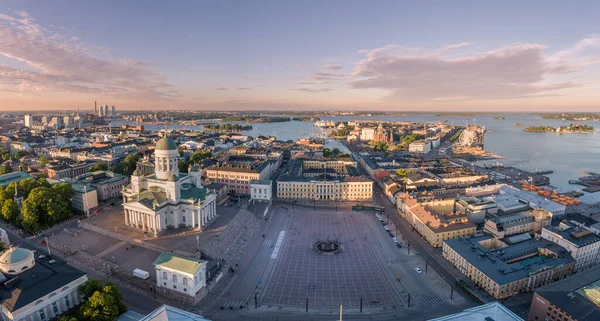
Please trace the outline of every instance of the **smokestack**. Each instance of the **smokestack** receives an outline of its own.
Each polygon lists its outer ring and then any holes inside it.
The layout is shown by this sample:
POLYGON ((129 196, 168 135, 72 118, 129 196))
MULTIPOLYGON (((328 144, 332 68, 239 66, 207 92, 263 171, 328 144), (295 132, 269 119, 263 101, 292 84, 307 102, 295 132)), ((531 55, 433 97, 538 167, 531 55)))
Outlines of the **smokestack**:
POLYGON ((97 113, 97 101, 95 101, 95 109, 94 114, 96 117, 97 113))

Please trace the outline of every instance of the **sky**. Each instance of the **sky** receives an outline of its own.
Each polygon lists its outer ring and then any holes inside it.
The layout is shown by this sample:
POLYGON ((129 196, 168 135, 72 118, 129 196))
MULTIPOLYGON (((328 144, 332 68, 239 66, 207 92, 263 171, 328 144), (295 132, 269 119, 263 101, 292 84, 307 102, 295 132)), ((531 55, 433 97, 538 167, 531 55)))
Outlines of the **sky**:
POLYGON ((600 1, 351 1, 154 1, 45 1, 1 0, 0 5, 0 111, 93 109, 94 103, 114 105, 121 110, 145 109, 240 110, 376 110, 399 111, 600 111, 600 1))

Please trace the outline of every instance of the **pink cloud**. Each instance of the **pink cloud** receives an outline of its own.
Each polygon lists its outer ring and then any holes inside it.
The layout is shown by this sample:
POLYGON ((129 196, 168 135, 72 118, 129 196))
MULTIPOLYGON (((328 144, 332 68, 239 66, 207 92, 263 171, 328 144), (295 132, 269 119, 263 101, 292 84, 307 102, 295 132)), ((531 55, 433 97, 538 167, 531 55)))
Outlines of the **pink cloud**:
POLYGON ((386 98, 393 101, 443 100, 448 97, 460 97, 465 100, 482 99, 508 99, 554 94, 561 90, 580 86, 579 84, 569 81, 548 84, 546 77, 551 74, 563 74, 572 72, 577 68, 565 62, 558 64, 553 63, 544 54, 545 47, 537 44, 519 44, 479 53, 472 53, 455 58, 445 57, 448 52, 465 47, 466 43, 443 47, 440 51, 428 52, 421 50, 399 51, 399 46, 388 46, 366 52, 366 58, 357 62, 352 80, 348 83, 350 88, 358 89, 367 88, 376 88, 389 90, 392 94, 386 98))
POLYGON ((79 42, 79 38, 75 36, 53 33, 39 25, 29 14, 22 12, 16 16, 0 15, 0 55, 20 61, 31 67, 31 71, 25 71, 3 65, 0 70, 0 84, 4 88, 19 88, 25 91, 41 88, 50 89, 56 92, 60 91, 85 94, 98 94, 127 99, 147 98, 151 99, 168 100, 177 99, 181 95, 169 85, 165 77, 154 72, 148 64, 134 60, 114 60, 99 58, 94 53, 96 48, 89 47, 79 42))

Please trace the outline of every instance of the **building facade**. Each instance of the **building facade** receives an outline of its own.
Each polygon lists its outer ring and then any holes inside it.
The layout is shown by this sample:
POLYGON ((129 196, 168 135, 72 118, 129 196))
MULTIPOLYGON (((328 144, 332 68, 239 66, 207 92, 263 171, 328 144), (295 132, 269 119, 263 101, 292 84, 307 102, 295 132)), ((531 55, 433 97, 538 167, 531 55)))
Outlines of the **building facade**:
POLYGON ((372 199, 373 191, 373 181, 360 177, 348 177, 339 179, 327 180, 310 180, 305 179, 293 180, 277 180, 277 197, 281 199, 314 200, 349 201, 360 201, 372 199))
POLYGON ((258 201, 264 201, 271 202, 272 200, 273 186, 273 182, 270 180, 265 180, 261 181, 255 180, 250 181, 251 187, 251 199, 253 202, 258 201))
POLYGON ((276 168, 277 166, 277 162, 272 160, 264 160, 254 164, 242 165, 232 164, 220 166, 214 166, 207 169, 206 174, 209 180, 214 183, 223 183, 228 185, 229 192, 233 195, 251 195, 250 182, 253 180, 267 180, 276 168))
POLYGON ((186 295, 194 297, 196 293, 206 286, 207 270, 207 261, 195 258, 186 257, 169 252, 162 252, 159 256, 153 263, 155 267, 157 287, 165 288, 186 295))
POLYGON ((177 161, 179 154, 176 143, 168 137, 163 137, 157 142, 155 150, 155 170, 153 174, 143 175, 140 170, 136 169, 131 177, 130 183, 122 190, 125 220, 126 225, 138 228, 156 235, 168 227, 191 227, 200 229, 217 216, 216 207, 216 196, 203 188, 199 169, 196 165, 191 167, 188 174, 180 174, 178 168, 177 161))
POLYGON ((431 143, 430 141, 424 140, 418 140, 420 141, 416 141, 409 144, 409 153, 420 154, 425 154, 430 152, 432 148, 431 143))
POLYGON ((3 253, 0 257, 0 270, 6 279, 0 293, 1 304, 0 309, 0 319, 7 321, 48 321, 57 318, 82 302, 82 298, 78 291, 78 287, 84 284, 88 279, 86 274, 58 259, 42 258, 36 258, 34 252, 28 249, 20 247, 13 247, 3 253), (31 275, 38 275, 37 279, 31 275))
POLYGON ((595 267, 541 288, 537 289, 534 294, 527 320, 530 321, 543 321, 547 320, 558 321, 593 321, 600 320, 600 267, 595 267))
POLYGON ((588 269, 598 264, 600 260, 600 237, 583 227, 579 227, 569 222, 565 221, 555 226, 550 226, 544 227, 541 231, 541 237, 545 239, 558 244, 567 250, 573 257, 576 261, 575 266, 576 271, 588 269))
POLYGON ((468 222, 468 218, 465 213, 459 213, 449 210, 450 204, 437 204, 438 202, 432 201, 421 204, 413 197, 406 193, 402 193, 397 196, 396 204, 398 212, 403 217, 412 225, 414 229, 428 241, 432 247, 442 247, 444 241, 447 240, 462 237, 468 237, 474 235, 476 228, 474 224, 468 222), (449 208, 447 214, 436 213, 427 206, 436 207, 440 206, 449 208))
POLYGON ((575 264, 573 257, 557 244, 543 240, 531 239, 512 244, 508 244, 489 235, 479 237, 451 239, 443 242, 442 255, 463 274, 497 300, 504 299, 519 293, 526 292, 564 278, 570 276, 573 272, 575 264))

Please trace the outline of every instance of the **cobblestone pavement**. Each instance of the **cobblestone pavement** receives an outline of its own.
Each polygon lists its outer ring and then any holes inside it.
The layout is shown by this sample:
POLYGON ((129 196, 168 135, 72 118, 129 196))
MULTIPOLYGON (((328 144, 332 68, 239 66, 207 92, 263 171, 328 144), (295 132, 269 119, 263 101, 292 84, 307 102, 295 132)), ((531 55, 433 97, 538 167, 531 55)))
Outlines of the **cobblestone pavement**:
MULTIPOLYGON (((152 263, 159 256, 160 252, 140 246, 135 246, 131 243, 109 237, 92 231, 81 229, 74 229, 67 231, 63 231, 49 238, 50 244, 54 247, 63 252, 66 248, 71 253, 76 252, 76 254, 85 253, 90 256, 118 266, 121 271, 132 273, 134 269, 138 268, 150 272, 150 280, 155 281, 154 267, 152 263)), ((75 256, 69 260, 76 260, 75 256)))
POLYGON ((359 308, 361 297, 364 306, 401 304, 402 300, 399 295, 386 279, 382 266, 378 263, 373 246, 367 239, 364 228, 364 216, 319 211, 297 213, 293 215, 291 225, 287 231, 283 231, 282 246, 278 248, 279 240, 265 240, 265 242, 277 242, 272 257, 279 256, 272 275, 262 297, 261 302, 267 305, 281 305, 304 306, 307 298, 311 306, 322 307, 333 307, 342 304, 359 308), (335 255, 319 254, 313 250, 313 244, 319 240, 323 241, 328 239, 340 242, 343 251, 335 255))

